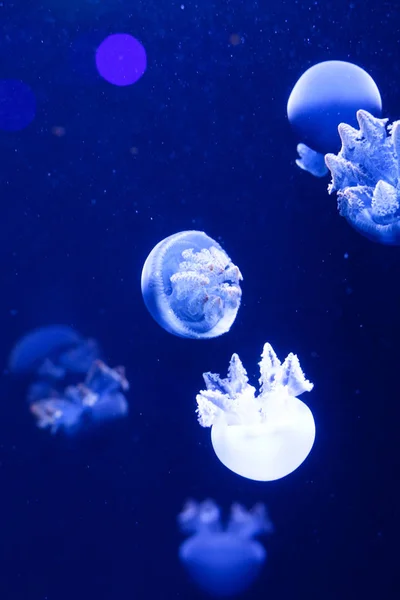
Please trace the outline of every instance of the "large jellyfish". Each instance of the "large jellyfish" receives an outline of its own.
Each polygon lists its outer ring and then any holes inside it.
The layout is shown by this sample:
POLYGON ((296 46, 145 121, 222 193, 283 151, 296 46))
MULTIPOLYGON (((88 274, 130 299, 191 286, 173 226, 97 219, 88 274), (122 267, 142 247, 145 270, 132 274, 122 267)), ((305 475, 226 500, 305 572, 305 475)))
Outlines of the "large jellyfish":
POLYGON ((97 342, 92 339, 85 340, 79 333, 69 326, 61 325, 50 325, 35 329, 24 336, 16 343, 10 355, 9 362, 9 370, 15 374, 34 374, 55 379, 62 379, 67 372, 78 373, 86 373, 94 359, 98 358, 100 352, 97 342))
POLYGON ((377 119, 364 110, 358 110, 357 115, 359 130, 344 123, 339 124, 339 133, 342 143, 342 147, 338 155, 328 154, 325 157, 326 164, 331 171, 332 181, 328 188, 329 193, 337 191, 339 211, 356 230, 371 240, 389 245, 400 245, 400 120, 387 127, 388 119, 377 119))
POLYGON ((159 242, 151 252, 145 262, 142 273, 141 284, 145 305, 156 322, 167 331, 180 337, 200 339, 217 337, 228 331, 234 322, 240 305, 241 297, 240 283, 242 276, 237 266, 233 264, 229 257, 218 243, 201 231, 185 231, 170 236, 159 242))
POLYGON ((211 500, 198 503, 191 500, 186 505, 177 519, 182 532, 193 534, 181 546, 179 550, 180 559, 197 585, 209 594, 218 597, 226 597, 235 595, 245 591, 257 577, 266 559, 266 549, 253 537, 266 533, 273 532, 273 527, 263 504, 256 504, 250 512, 239 504, 233 504, 226 528, 221 522, 219 507, 211 500))
POLYGON ((120 418, 126 415, 128 411, 127 401, 123 393, 130 388, 123 367, 110 368, 102 361, 96 359, 89 371, 84 382, 74 386, 69 386, 61 393, 45 384, 40 389, 40 383, 36 383, 35 392, 30 395, 30 409, 36 420, 37 426, 42 429, 50 429, 52 435, 60 431, 71 436, 114 419, 120 418))
POLYGON ((218 374, 208 373, 203 374, 207 389, 200 392, 197 396, 199 423, 205 427, 212 427, 211 434, 212 445, 217 456, 224 465, 237 474, 250 479, 261 481, 270 481, 282 478, 297 469, 309 454, 315 440, 315 424, 311 410, 297 397, 306 391, 311 391, 314 385, 305 378, 296 355, 290 353, 282 364, 277 357, 271 345, 267 343, 264 347, 260 364, 260 392, 258 396, 254 387, 249 384, 247 374, 237 354, 232 355, 227 378, 222 380, 218 374))
POLYGON ((334 60, 319 63, 308 69, 300 78, 295 85, 290 95, 287 106, 288 119, 302 144, 298 149, 300 157, 296 163, 302 168, 319 177, 325 174, 322 155, 329 152, 337 152, 340 147, 340 140, 337 131, 338 125, 343 122, 356 126, 356 113, 359 109, 363 109, 378 117, 381 115, 382 103, 378 88, 374 81, 366 71, 354 64, 347 62, 334 60), (313 152, 319 153, 319 157, 313 152))

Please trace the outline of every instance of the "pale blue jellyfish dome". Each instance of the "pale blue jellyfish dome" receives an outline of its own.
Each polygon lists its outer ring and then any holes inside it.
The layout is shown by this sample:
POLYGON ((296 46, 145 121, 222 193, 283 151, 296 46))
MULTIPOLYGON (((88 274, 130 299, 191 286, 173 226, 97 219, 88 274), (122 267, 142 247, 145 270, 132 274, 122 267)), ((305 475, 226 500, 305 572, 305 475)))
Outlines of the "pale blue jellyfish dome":
POLYGON ((33 371, 38 368, 43 361, 49 356, 66 350, 77 345, 82 342, 82 338, 79 333, 69 326, 59 325, 51 325, 42 327, 29 332, 16 343, 11 353, 9 360, 9 368, 11 372, 18 373, 27 373, 33 371))
POLYGON ((300 78, 295 85, 288 100, 287 112, 290 123, 301 141, 314 150, 323 154, 330 152, 337 152, 340 148, 340 139, 338 133, 338 125, 342 122, 355 126, 357 125, 356 112, 362 108, 378 118, 381 114, 382 105, 380 93, 376 84, 370 75, 361 68, 354 64, 342 61, 326 61, 317 64, 308 69, 300 78))
POLYGON ((199 587, 215 597, 231 597, 244 592, 253 582, 259 574, 266 559, 266 551, 258 541, 242 539, 238 535, 221 532, 217 532, 210 536, 197 536, 185 541, 180 550, 180 558, 185 565, 192 578, 199 587))

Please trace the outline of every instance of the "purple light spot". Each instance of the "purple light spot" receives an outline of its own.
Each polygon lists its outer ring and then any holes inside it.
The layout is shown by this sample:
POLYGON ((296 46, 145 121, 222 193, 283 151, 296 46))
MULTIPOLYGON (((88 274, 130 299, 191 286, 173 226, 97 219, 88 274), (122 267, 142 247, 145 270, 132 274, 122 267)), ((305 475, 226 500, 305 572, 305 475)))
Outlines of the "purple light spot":
POLYGON ((7 131, 18 131, 23 129, 33 121, 36 111, 36 100, 32 91, 28 85, 19 80, 0 80, 0 129, 7 131))
POLYGON ((119 33, 108 36, 99 46, 96 53, 96 64, 99 74, 110 83, 119 86, 125 86, 133 84, 141 78, 145 71, 147 66, 146 52, 141 43, 132 36, 128 34, 119 33))

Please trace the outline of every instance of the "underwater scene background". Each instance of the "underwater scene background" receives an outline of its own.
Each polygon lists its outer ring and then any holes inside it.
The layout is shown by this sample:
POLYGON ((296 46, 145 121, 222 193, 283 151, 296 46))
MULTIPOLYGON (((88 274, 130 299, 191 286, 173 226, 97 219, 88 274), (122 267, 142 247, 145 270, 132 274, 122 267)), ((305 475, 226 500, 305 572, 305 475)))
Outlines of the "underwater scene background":
POLYGON ((0 79, 25 81, 36 98, 35 116, 25 128, 0 131, 2 219, 0 225, 1 269, 1 399, 0 438, 1 517, 0 596, 3 600, 201 599, 208 595, 191 580, 177 553, 184 539, 176 520, 187 499, 216 501, 225 516, 235 501, 249 508, 260 502, 266 504, 274 531, 260 539, 268 554, 257 580, 239 597, 248 598, 341 600, 397 597, 396 547, 391 539, 398 529, 398 352, 400 291, 398 247, 374 243, 354 230, 338 213, 336 197, 327 193, 328 178, 314 178, 295 165, 297 139, 288 122, 286 108, 291 89, 305 70, 323 60, 342 60, 358 64, 374 78, 382 98, 382 117, 400 119, 400 6, 397 2, 272 0, 268 2, 131 0, 4 0, 0 5, 0 79), (203 372, 225 373, 232 354, 238 352, 252 385, 258 385, 260 354, 268 341, 282 360, 293 351, 314 387, 305 400, 315 417, 316 439, 308 459, 289 476, 267 483, 246 479, 227 469, 214 454, 209 430, 198 427, 195 396, 204 388, 203 372), (65 324, 98 342, 108 366, 123 365, 131 388, 124 393, 130 410, 125 417, 83 436, 57 436, 36 427, 26 399, 29 378, 10 374, 9 355, 16 341, 33 329, 52 324, 65 324), (152 319, 142 299, 140 280, 144 262, 157 243, 174 233, 193 229, 205 232, 224 248, 243 274, 241 307, 229 332, 212 339, 186 339, 169 334, 152 319), (147 54, 147 70, 132 86, 113 85, 98 74, 93 56, 100 43, 113 33, 128 33, 141 42, 147 54))

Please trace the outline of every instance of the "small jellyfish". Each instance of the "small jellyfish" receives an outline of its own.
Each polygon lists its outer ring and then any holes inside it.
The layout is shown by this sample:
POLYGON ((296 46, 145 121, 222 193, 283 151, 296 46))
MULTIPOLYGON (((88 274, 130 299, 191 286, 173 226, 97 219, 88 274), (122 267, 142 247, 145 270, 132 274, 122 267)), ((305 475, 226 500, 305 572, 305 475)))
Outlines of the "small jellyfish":
MULTIPOLYGON (((339 124, 344 121, 355 127, 357 110, 364 109, 376 116, 380 116, 382 107, 381 97, 377 86, 371 77, 366 71, 354 64, 347 62, 334 60, 319 63, 308 69, 300 78, 295 85, 290 95, 287 106, 288 119, 301 142, 306 150, 312 150, 320 154, 319 163, 326 152, 337 152, 341 146, 337 130, 339 124)), ((315 175, 313 169, 309 169, 318 159, 314 155, 312 164, 305 160, 300 164, 296 161, 299 166, 315 175)))
POLYGON ((51 325, 35 329, 24 336, 16 343, 10 355, 9 362, 9 368, 11 372, 18 375, 35 373, 43 377, 54 379, 60 379, 64 377, 66 372, 83 373, 87 371, 94 359, 98 358, 100 352, 96 341, 91 339, 86 340, 71 327, 63 325, 51 325))
POLYGON ((203 339, 216 337, 229 331, 236 317, 241 301, 241 293, 240 283, 242 276, 237 266, 232 263, 229 257, 218 243, 201 231, 185 231, 170 236, 158 243, 146 259, 142 272, 141 285, 145 305, 156 322, 171 334, 186 338, 203 339))
POLYGON ((265 562, 267 554, 265 548, 253 537, 263 534, 273 532, 273 527, 264 504, 257 504, 249 512, 240 504, 232 504, 229 520, 224 528, 221 522, 219 508, 211 499, 200 503, 189 500, 177 519, 182 532, 193 534, 180 546, 179 557, 195 583, 206 592, 217 597, 227 597, 242 593, 253 583, 265 562))
POLYGON ((36 420, 37 426, 42 429, 49 429, 53 435, 59 431, 72 436, 90 428, 118 418, 124 417, 128 411, 127 401, 122 392, 126 392, 130 387, 125 375, 124 367, 109 368, 103 361, 96 360, 90 369, 84 382, 73 386, 67 386, 62 393, 48 387, 37 384, 31 388, 31 400, 30 409, 36 420), (39 398, 40 389, 47 396, 39 398))
POLYGON ((361 234, 373 241, 388 245, 400 245, 400 121, 394 122, 391 126, 387 126, 388 119, 376 118, 364 110, 358 110, 357 115, 359 130, 341 122, 338 129, 342 145, 339 155, 329 154, 325 156, 326 165, 331 171, 332 181, 328 188, 329 193, 337 191, 339 212, 361 234))
POLYGON ((247 374, 237 354, 233 355, 230 362, 227 379, 222 379, 218 374, 206 373, 203 376, 207 389, 200 392, 197 397, 199 423, 204 427, 212 427, 211 434, 212 445, 217 456, 224 465, 237 474, 247 478, 259 481, 271 481, 285 477, 299 467, 311 451, 315 437, 315 424, 311 410, 297 397, 306 391, 311 391, 313 384, 304 378, 297 355, 290 353, 282 364, 277 357, 271 345, 267 343, 264 347, 260 364, 260 392, 258 396, 254 387, 249 384, 247 374))

